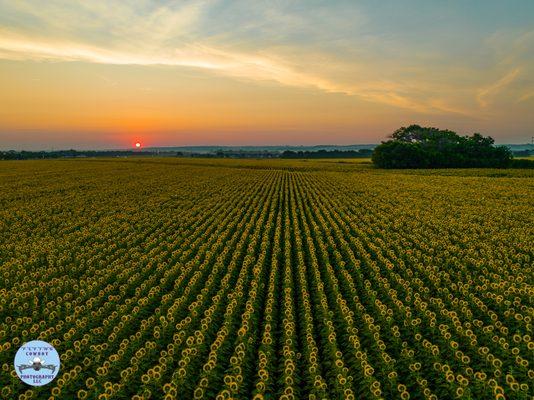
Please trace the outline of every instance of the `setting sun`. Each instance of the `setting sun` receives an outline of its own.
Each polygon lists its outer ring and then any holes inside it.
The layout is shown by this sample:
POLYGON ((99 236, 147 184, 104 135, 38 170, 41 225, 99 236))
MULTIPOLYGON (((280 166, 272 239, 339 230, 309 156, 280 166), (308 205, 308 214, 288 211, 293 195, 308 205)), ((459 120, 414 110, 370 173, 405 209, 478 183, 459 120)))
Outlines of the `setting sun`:
POLYGON ((135 147, 139 149, 140 147, 141 149, 141 143, 140 142, 136 142, 135 145, 135 147))

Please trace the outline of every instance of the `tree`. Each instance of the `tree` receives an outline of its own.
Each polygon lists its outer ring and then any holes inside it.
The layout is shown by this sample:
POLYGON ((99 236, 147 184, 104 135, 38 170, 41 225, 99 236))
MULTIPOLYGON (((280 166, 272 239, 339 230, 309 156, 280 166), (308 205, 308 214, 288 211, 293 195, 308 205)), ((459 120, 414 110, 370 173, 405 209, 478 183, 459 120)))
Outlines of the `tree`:
POLYGON ((505 147, 494 147, 494 140, 490 137, 485 137, 478 132, 470 136, 460 136, 451 130, 442 130, 431 127, 422 127, 418 125, 411 125, 397 130, 390 136, 390 140, 384 142, 375 148, 372 158, 374 165, 383 168, 444 168, 467 167, 493 167, 500 168, 510 166, 512 155, 509 149, 505 147))
POLYGON ((372 156, 372 160, 374 164, 382 168, 419 168, 429 166, 430 162, 421 145, 416 143, 410 143, 402 141, 388 141, 378 146, 375 149, 372 156))

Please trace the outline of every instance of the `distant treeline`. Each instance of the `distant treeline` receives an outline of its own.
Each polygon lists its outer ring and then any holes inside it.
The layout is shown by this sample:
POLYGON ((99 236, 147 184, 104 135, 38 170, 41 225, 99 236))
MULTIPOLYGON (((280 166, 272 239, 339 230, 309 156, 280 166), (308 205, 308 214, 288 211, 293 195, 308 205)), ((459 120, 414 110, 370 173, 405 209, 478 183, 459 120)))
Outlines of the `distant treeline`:
POLYGON ((362 158, 371 157, 373 150, 369 149, 360 149, 358 150, 350 150, 346 151, 340 150, 333 150, 303 151, 292 151, 288 150, 283 152, 280 156, 280 158, 362 158))
POLYGON ((512 151, 513 156, 516 157, 527 157, 534 156, 534 150, 530 150, 526 149, 524 150, 518 150, 512 151))
POLYGON ((362 149, 357 151, 351 150, 347 151, 339 150, 297 151, 286 151, 282 152, 264 151, 249 151, 221 150, 213 152, 200 153, 192 152, 166 151, 139 151, 127 150, 105 151, 84 151, 72 150, 50 151, 0 151, 0 160, 13 160, 63 158, 107 157, 149 156, 191 157, 196 158, 343 158, 370 157, 373 151, 369 149, 362 149))
MULTIPOLYGON (((158 152, 123 150, 87 151, 71 150, 45 151, 0 151, 0 160, 15 160, 38 159, 75 158, 98 157, 116 157, 139 156, 155 156, 162 155, 158 152)), ((165 153, 165 155, 179 156, 182 153, 176 152, 165 153)))
POLYGON ((185 157, 186 156, 197 158, 257 158, 277 158, 280 156, 280 152, 268 151, 262 151, 240 150, 218 150, 214 152, 210 152, 196 153, 198 152, 184 153, 185 157))
POLYGON ((530 160, 514 160, 511 150, 505 146, 494 146, 494 140, 490 137, 485 137, 476 132, 471 136, 461 136, 452 131, 414 125, 397 129, 391 136, 391 139, 382 143, 373 150, 372 161, 378 168, 505 168, 509 167, 532 168, 534 162, 530 160))

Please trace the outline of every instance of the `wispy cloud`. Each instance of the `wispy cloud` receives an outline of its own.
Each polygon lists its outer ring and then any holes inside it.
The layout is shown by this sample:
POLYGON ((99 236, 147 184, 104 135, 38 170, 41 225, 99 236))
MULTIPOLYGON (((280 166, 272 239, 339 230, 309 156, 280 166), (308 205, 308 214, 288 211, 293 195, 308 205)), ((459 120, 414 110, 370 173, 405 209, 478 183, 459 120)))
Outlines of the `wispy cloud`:
POLYGON ((456 112, 437 102, 421 102, 400 93, 403 84, 380 81, 368 81, 364 83, 340 83, 322 76, 299 71, 297 66, 281 61, 280 57, 245 53, 218 49, 207 45, 199 44, 187 44, 180 48, 159 50, 159 52, 146 49, 138 51, 112 50, 82 43, 24 37, 3 32, 0 36, 0 58, 18 60, 61 61, 79 61, 104 64, 125 65, 161 65, 198 68, 235 78, 256 81, 273 81, 283 85, 301 88, 312 88, 331 93, 339 93, 351 96, 357 96, 366 100, 425 113, 440 112, 456 112))
MULTIPOLYGON (((313 6, 298 2, 263 2, 211 0, 152 1, 140 0, 132 4, 117 0, 49 0, 45 2, 0 0, 0 59, 77 62, 120 65, 162 65, 201 69, 213 74, 255 82, 271 81, 288 87, 312 89, 328 93, 337 93, 392 107, 428 114, 471 115, 478 104, 487 108, 496 96, 519 76, 520 70, 515 68, 491 84, 480 88, 471 68, 454 68, 450 57, 441 53, 425 59, 415 44, 399 39, 389 26, 377 24, 361 5, 348 2, 330 2, 313 6), (467 92, 471 106, 458 99, 467 92), (468 82, 462 89, 459 81, 468 82)), ((523 35, 520 41, 523 47, 532 42, 532 35, 523 35)), ((487 75, 496 76, 492 70, 487 75)))
POLYGON ((491 84, 480 89, 479 90, 477 96, 477 100, 480 106, 484 108, 488 106, 495 96, 496 96, 504 89, 513 82, 515 81, 521 71, 521 68, 515 68, 507 73, 499 79, 491 84))
POLYGON ((530 91, 522 95, 518 98, 517 102, 525 102, 531 99, 534 99, 534 91, 530 91))
POLYGON ((227 51, 200 44, 190 44, 178 49, 157 52, 143 51, 131 52, 109 49, 73 42, 51 41, 9 35, 4 32, 0 38, 0 57, 17 60, 62 61, 80 61, 104 64, 127 65, 163 65, 199 68, 232 77, 257 81, 274 81, 287 86, 306 88, 313 88, 332 93, 341 93, 352 96, 359 96, 371 101, 375 101, 398 107, 411 109, 423 112, 431 111, 432 107, 420 104, 395 92, 391 85, 370 82, 364 85, 343 85, 323 77, 298 71, 296 67, 285 64, 278 59, 266 56, 227 51))

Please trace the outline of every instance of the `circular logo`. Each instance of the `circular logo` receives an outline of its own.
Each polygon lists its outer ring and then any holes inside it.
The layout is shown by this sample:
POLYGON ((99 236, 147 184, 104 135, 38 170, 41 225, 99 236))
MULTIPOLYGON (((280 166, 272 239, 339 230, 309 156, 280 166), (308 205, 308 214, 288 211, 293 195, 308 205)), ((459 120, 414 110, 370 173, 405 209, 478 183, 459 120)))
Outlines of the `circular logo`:
POLYGON ((18 376, 24 383, 33 386, 42 386, 51 382, 58 374, 60 366, 59 354, 53 346, 46 342, 38 340, 34 340, 23 344, 18 350, 15 356, 14 363, 15 369, 18 376))

